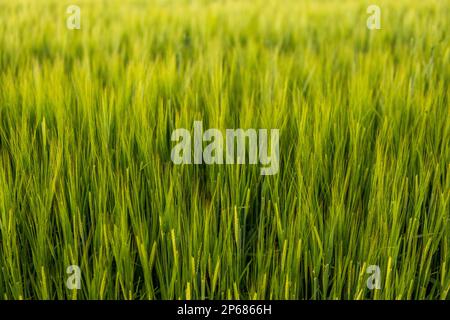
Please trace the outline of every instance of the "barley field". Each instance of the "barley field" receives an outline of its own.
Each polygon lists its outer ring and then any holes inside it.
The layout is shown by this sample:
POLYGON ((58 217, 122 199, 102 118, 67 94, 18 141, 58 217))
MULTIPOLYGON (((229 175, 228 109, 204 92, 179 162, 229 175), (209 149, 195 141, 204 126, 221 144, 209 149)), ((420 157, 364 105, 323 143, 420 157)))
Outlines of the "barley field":
POLYGON ((267 0, 117 1, 0 0, 0 299, 410 299, 450 299, 450 1, 267 0), (279 128, 279 172, 261 176, 259 164, 175 165, 171 160, 171 133, 178 128, 192 129, 194 121, 202 121, 204 128, 279 128), (366 24, 370 3, 381 7, 381 29, 369 30, 366 24), (67 28, 67 7, 72 4, 81 8, 81 29, 67 28), (74 266, 79 268, 80 288, 68 287, 74 266), (378 270, 379 288, 368 288, 370 270, 378 270))

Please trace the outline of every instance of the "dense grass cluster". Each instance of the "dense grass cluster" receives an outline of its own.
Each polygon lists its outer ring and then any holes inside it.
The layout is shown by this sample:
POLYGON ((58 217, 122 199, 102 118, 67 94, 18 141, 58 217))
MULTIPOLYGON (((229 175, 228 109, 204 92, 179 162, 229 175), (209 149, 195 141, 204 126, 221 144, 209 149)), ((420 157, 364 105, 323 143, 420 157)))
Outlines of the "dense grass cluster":
POLYGON ((0 1, 0 299, 446 299, 450 299, 450 126, 449 87, 450 83, 449 0, 377 1, 382 9, 382 31, 366 29, 368 1, 263 1, 174 1, 72 1, 82 9, 81 31, 66 29, 66 3, 54 0, 0 1), (191 128, 195 120, 203 121, 204 128, 280 128, 280 172, 275 176, 261 176, 259 165, 174 165, 170 158, 172 129, 191 128), (66 289, 66 267, 79 264, 82 276, 82 290, 66 289), (381 289, 371 291, 366 287, 368 265, 381 266, 381 289))

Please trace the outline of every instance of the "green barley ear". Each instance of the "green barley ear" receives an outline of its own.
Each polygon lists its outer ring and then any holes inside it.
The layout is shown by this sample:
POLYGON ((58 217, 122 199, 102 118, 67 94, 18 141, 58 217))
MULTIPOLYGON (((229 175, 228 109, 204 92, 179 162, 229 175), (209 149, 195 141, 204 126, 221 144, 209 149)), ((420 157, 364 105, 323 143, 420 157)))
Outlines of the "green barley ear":
POLYGON ((235 205, 233 213, 234 212, 233 218, 234 216, 234 236, 237 248, 238 247, 240 246, 239 232, 240 234, 239 219, 237 209, 237 208, 235 205))

